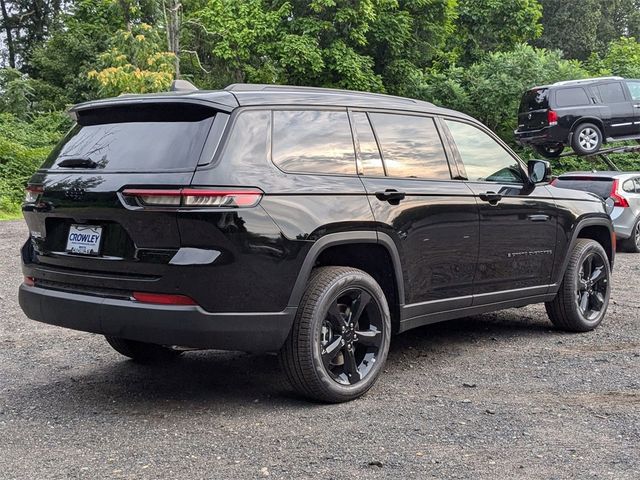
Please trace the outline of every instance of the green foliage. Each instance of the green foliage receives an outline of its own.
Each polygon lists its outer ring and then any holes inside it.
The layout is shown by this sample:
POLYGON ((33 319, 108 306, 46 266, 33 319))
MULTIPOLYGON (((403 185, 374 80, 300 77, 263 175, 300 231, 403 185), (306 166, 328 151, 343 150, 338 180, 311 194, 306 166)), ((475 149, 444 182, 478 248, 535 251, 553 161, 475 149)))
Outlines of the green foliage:
POLYGON ((88 72, 88 77, 96 81, 99 86, 100 93, 105 96, 115 96, 125 93, 147 93, 165 91, 169 88, 174 76, 174 54, 165 51, 160 32, 147 24, 143 23, 128 30, 117 31, 110 43, 110 49, 99 55, 99 61, 100 69, 88 72))
POLYGON ((598 74, 611 75, 617 75, 629 78, 640 78, 640 43, 633 38, 622 37, 610 44, 608 49, 603 58, 598 57, 597 54, 592 55, 589 61, 589 65, 592 70, 598 74))
POLYGON ((459 0, 457 27, 457 33, 453 40, 452 48, 457 49, 460 56, 460 63, 466 65, 478 60, 488 52, 507 51, 522 43, 536 39, 543 32, 539 21, 542 15, 542 9, 537 0, 459 0))
POLYGON ((19 210, 19 206, 24 194, 24 187, 31 176, 43 162, 51 149, 58 141, 71 124, 70 118, 61 112, 39 115, 31 122, 22 120, 16 116, 9 113, 0 113, 0 214, 12 214, 19 210))

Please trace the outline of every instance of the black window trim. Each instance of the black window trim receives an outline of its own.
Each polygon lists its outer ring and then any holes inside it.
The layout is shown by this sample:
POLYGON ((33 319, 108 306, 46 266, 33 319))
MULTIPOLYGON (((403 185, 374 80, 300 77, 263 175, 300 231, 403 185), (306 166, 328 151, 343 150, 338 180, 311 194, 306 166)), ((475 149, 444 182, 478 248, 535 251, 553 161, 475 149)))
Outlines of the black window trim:
POLYGON ((269 161, 276 168, 284 174, 297 175, 330 176, 337 177, 359 178, 358 169, 359 168, 353 131, 353 128, 347 107, 335 106, 330 105, 324 106, 292 105, 283 105, 262 107, 258 109, 270 111, 271 121, 269 136, 270 140, 268 149, 269 161), (320 111, 345 112, 347 115, 347 119, 350 129, 352 146, 354 153, 354 173, 352 174, 293 171, 283 169, 277 165, 273 158, 274 115, 274 111, 320 111))
POLYGON ((442 126, 448 133, 447 137, 451 143, 451 149, 455 156, 457 162, 464 166, 462 158, 451 132, 446 124, 446 120, 454 121, 472 126, 480 130, 485 133, 503 148, 519 165, 523 180, 522 182, 497 182, 469 180, 465 168, 464 173, 464 181, 469 183, 494 185, 498 183, 502 184, 526 187, 526 180, 528 176, 527 171, 523 162, 502 140, 489 129, 482 124, 473 121, 468 119, 447 115, 441 115, 442 122, 442 126))
MULTIPOLYGON (((375 138, 385 174, 384 176, 368 175, 362 175, 363 177, 375 179, 391 179, 415 181, 437 181, 444 182, 459 181, 463 178, 455 178, 452 159, 452 153, 448 147, 448 140, 445 140, 441 126, 438 119, 438 115, 434 113, 417 112, 409 110, 398 110, 359 107, 355 108, 349 108, 349 111, 354 113, 361 112, 366 114, 375 138), (443 150, 450 174, 450 179, 420 177, 409 177, 391 176, 387 174, 387 170, 383 152, 375 127, 369 116, 370 113, 392 114, 408 116, 417 116, 431 118, 434 122, 443 150)), ((456 163, 455 165, 456 171, 459 171, 456 163)), ((355 140, 356 136, 353 132, 355 140)))

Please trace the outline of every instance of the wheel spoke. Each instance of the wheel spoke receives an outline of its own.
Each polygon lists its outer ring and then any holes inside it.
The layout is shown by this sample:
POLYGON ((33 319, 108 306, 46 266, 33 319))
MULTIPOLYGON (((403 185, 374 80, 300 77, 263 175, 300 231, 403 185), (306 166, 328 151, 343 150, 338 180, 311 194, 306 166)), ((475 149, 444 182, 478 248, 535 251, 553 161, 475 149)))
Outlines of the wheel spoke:
POLYGON ((595 293, 595 294, 591 296, 592 304, 593 309, 599 311, 600 311, 604 304, 604 297, 602 293, 598 292, 595 293))
POLYGON ((322 358, 324 363, 326 367, 329 367, 331 362, 332 362, 340 351, 343 346, 343 340, 342 336, 338 336, 337 338, 325 347, 322 353, 322 358))
POLYGON ((361 376, 358 367, 353 349, 344 349, 345 361, 345 371, 351 384, 355 383, 361 380, 361 376))
POLYGON ((586 312, 588 308, 589 302, 589 293, 586 291, 581 293, 579 304, 580 309, 584 312, 586 312))
POLYGON ((592 273, 590 279, 591 282, 596 283, 603 279, 605 276, 605 270, 604 266, 600 266, 595 268, 592 273))
POLYGON ((584 274, 585 273, 584 277, 589 279, 593 271, 593 258, 592 256, 588 256, 585 262, 586 266, 585 270, 584 274))
POLYGON ((340 310, 337 302, 333 302, 330 306, 328 310, 328 315, 334 322, 334 324, 340 327, 347 325, 347 320, 344 314, 340 310))
POLYGON ((357 338, 358 343, 367 346, 373 346, 377 347, 380 346, 382 338, 382 333, 380 330, 374 329, 376 327, 371 327, 372 329, 360 331, 356 331, 357 338))
POLYGON ((371 296, 365 291, 361 291, 357 297, 353 301, 351 305, 349 323, 357 324, 364 310, 371 300, 371 296))

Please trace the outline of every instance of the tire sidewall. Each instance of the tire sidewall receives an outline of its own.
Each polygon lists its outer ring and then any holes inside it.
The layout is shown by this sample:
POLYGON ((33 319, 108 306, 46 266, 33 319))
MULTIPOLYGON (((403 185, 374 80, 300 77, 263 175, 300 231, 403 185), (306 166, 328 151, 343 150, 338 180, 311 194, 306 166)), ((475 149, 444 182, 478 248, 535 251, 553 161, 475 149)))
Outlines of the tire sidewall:
POLYGON ((372 387, 385 363, 388 353, 390 341, 391 327, 389 308, 382 290, 373 278, 363 272, 360 274, 353 272, 338 278, 323 292, 314 306, 311 323, 311 336, 306 340, 311 342, 310 349, 313 365, 318 379, 326 391, 330 392, 332 396, 344 397, 345 401, 361 395, 372 387), (377 303, 381 313, 383 325, 383 340, 376 359, 376 363, 363 380, 353 385, 343 385, 335 381, 326 370, 323 363, 321 353, 321 346, 317 340, 320 336, 321 328, 331 302, 345 292, 354 288, 361 288, 371 295, 373 301, 377 303))

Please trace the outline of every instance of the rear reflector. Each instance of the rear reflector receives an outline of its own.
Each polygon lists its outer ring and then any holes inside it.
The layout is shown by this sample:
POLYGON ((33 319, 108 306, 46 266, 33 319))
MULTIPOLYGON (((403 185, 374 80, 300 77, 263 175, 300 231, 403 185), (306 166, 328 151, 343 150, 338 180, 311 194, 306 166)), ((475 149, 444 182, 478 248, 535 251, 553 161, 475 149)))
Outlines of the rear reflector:
POLYGON ((134 300, 142 303, 146 303, 168 305, 198 305, 195 301, 189 297, 184 295, 160 294, 141 292, 133 292, 132 296, 134 300))
POLYGON ((204 208, 230 208, 253 207, 259 203, 263 193, 260 189, 253 188, 231 189, 218 188, 214 189, 183 188, 174 190, 158 189, 126 189, 121 193, 128 197, 134 197, 140 206, 204 208))
POLYGON ((622 197, 618 192, 619 183, 618 179, 614 179, 610 196, 614 201, 614 206, 626 208, 630 206, 626 198, 622 197))
POLYGON ((35 286, 35 281, 33 277, 28 276, 24 276, 24 278, 23 283, 28 286, 35 286))

